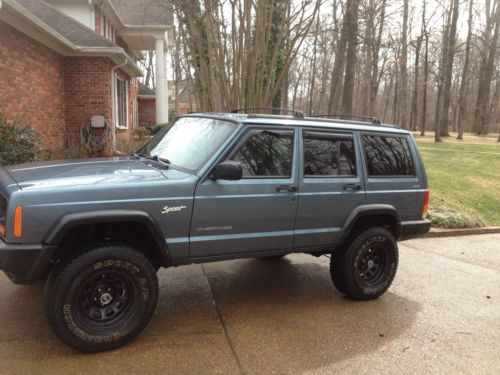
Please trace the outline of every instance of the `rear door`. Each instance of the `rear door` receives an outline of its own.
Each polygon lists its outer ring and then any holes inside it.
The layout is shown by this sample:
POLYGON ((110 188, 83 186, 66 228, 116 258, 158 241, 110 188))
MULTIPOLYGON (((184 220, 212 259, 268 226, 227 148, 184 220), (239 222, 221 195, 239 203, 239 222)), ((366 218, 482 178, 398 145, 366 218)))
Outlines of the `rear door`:
POLYGON ((366 163, 366 180, 367 204, 388 204, 396 208, 401 221, 420 219, 422 212, 424 193, 426 188, 422 168, 416 168, 418 159, 410 135, 397 133, 375 133, 367 132, 360 135, 364 151, 363 157, 366 163))
POLYGON ((316 246, 327 246, 332 244, 339 233, 348 216, 353 209, 365 201, 365 191, 362 179, 362 172, 360 148, 354 132, 328 130, 303 129, 301 133, 300 148, 301 159, 299 177, 299 200, 295 231, 294 248, 308 248, 316 246))
POLYGON ((297 140, 296 129, 292 128, 264 126, 248 126, 227 154, 217 162, 233 159, 243 164, 243 179, 236 181, 213 180, 207 178, 201 181, 196 189, 190 239, 190 258, 206 258, 240 254, 244 255, 293 248, 293 232, 297 207, 297 187, 298 183, 296 146, 297 140))

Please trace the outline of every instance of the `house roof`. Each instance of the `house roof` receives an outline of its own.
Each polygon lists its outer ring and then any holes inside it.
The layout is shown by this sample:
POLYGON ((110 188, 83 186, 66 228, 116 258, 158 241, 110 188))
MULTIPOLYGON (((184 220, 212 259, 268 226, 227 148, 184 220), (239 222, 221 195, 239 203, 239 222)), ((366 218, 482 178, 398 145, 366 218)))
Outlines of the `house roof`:
POLYGON ((138 96, 154 96, 156 95, 155 90, 154 90, 139 82, 138 85, 138 96))
POLYGON ((17 0, 17 2, 30 13, 39 19, 59 34, 78 47, 83 48, 112 48, 121 49, 118 45, 99 35, 89 28, 77 21, 61 12, 42 0, 17 0))
POLYGON ((117 14, 126 26, 166 26, 173 25, 173 10, 170 1, 162 0, 110 0, 117 14))
POLYGON ((5 5, 0 8, 0 17, 3 21, 64 56, 77 56, 84 55, 109 57, 115 64, 120 65, 121 69, 131 76, 136 77, 142 76, 142 73, 133 60, 123 48, 96 33, 91 29, 63 13, 43 0, 1 0, 5 5))

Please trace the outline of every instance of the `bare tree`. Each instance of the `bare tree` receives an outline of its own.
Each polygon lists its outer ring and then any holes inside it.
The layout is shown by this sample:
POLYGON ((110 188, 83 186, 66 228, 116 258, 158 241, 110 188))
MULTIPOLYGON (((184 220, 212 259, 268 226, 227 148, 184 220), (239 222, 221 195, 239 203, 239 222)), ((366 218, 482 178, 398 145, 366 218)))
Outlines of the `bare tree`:
POLYGON ((464 63, 462 71, 460 87, 459 92, 459 109, 458 122, 457 126, 458 128, 458 132, 457 139, 462 140, 463 138, 463 125, 465 120, 466 112, 466 93, 467 81, 469 72, 470 58, 470 51, 472 35, 473 17, 473 0, 469 0, 468 32, 466 41, 465 50, 464 63))
POLYGON ((358 30, 358 22, 359 0, 352 0, 352 13, 347 25, 348 35, 348 44, 346 54, 346 65, 342 99, 342 113, 352 113, 353 106, 354 84, 354 80, 357 62, 358 30))
POLYGON ((403 128, 407 128, 407 105, 408 73, 407 69, 408 51, 408 28, 409 6, 409 0, 403 0, 403 25, 401 43, 400 70, 399 69, 400 79, 399 84, 400 112, 400 123, 403 128))
MULTIPOLYGON (((494 65, 497 54, 499 34, 500 24, 500 9, 499 0, 494 0, 492 13, 493 17, 489 15, 484 38, 485 44, 480 67, 479 76, 478 92, 475 111, 474 130, 476 134, 487 134, 489 130, 489 114, 490 88, 494 70, 494 65), (492 37, 490 31, 493 30, 492 37)), ((489 11, 488 6, 486 11, 489 11)))

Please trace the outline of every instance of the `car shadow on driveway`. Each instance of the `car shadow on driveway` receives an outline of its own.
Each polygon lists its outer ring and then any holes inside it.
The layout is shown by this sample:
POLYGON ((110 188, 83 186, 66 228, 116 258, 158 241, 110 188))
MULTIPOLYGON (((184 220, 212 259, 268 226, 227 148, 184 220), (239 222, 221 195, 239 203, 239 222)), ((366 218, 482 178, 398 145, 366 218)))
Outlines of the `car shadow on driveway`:
POLYGON ((376 301, 352 301, 344 297, 333 287, 329 271, 329 260, 324 257, 318 259, 308 255, 299 254, 276 260, 257 259, 207 264, 202 266, 209 282, 219 314, 226 328, 228 336, 244 372, 255 373, 302 373, 328 367, 337 362, 375 350, 390 343, 412 326, 421 308, 420 304, 390 291, 376 301))
POLYGON ((43 318, 40 286, 15 287, 0 277, 0 363, 9 372, 23 372, 37 369, 54 373, 85 372, 102 369, 104 360, 115 372, 147 370, 151 373, 169 372, 176 373, 300 373, 328 368, 340 361, 372 351, 388 344, 410 328, 421 308, 419 303, 389 292, 376 301, 360 302, 350 301, 337 292, 332 285, 326 260, 304 255, 292 255, 280 260, 264 260, 254 259, 186 266, 160 271, 160 298, 156 314, 143 334, 131 344, 113 352, 90 355, 82 355, 64 346, 53 336, 43 318))

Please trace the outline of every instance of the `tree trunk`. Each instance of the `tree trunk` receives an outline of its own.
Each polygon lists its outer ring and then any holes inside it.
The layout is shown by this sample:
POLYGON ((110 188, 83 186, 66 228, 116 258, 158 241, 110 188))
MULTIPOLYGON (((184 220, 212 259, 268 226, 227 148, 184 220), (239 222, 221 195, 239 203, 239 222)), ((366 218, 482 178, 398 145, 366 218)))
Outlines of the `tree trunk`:
POLYGON ((419 74, 419 67, 420 53, 422 41, 422 35, 417 38, 415 51, 414 78, 414 83, 412 99, 412 104, 410 120, 410 131, 414 131, 416 127, 417 118, 418 110, 418 96, 419 74))
POLYGON ((444 84, 443 107, 441 122, 441 136, 449 137, 449 113, 451 97, 452 76, 453 70, 453 64, 455 53, 457 34, 457 23, 459 11, 459 0, 453 0, 452 21, 449 34, 448 56, 446 57, 445 78, 444 84))
POLYGON ((378 92, 380 79, 379 74, 379 59, 383 33, 385 23, 386 5, 386 0, 382 0, 381 7, 381 12, 378 30, 378 34, 376 43, 373 48, 372 69, 370 91, 369 107, 368 114, 373 115, 374 108, 378 92))
POLYGON ((470 49, 472 34, 473 10, 473 0, 469 0, 469 5, 468 32, 467 36, 465 49, 464 64, 462 72, 461 81, 459 92, 459 109, 458 122, 457 126, 458 128, 458 132, 457 139, 462 141, 463 137, 463 125, 465 120, 466 112, 466 97, 467 77, 469 72, 470 56, 470 49))
POLYGON ((494 30, 493 35, 482 60, 480 72, 478 92, 475 113, 474 132, 480 135, 484 135, 488 133, 489 118, 488 109, 490 98, 490 88, 493 75, 496 53, 498 45, 500 21, 500 5, 498 0, 497 1, 495 15, 490 21, 494 23, 494 30))
POLYGON ((357 59, 358 17, 360 0, 352 0, 353 4, 352 16, 348 28, 349 39, 348 37, 348 45, 346 55, 346 66, 342 100, 342 113, 351 114, 353 110, 354 85, 357 59))
POLYGON ((401 44, 400 71, 400 94, 399 92, 400 100, 400 124, 403 129, 407 129, 407 92, 408 82, 407 84, 408 77, 407 66, 408 44, 408 28, 409 6, 409 0, 404 0, 403 9, 403 26, 401 44))
POLYGON ((308 111, 309 115, 313 115, 313 100, 315 92, 316 71, 317 57, 317 47, 319 31, 320 13, 318 12, 317 18, 314 38, 313 53, 313 58, 311 74, 310 81, 310 85, 309 102, 308 111))
POLYGON ((347 0, 346 5, 346 9, 344 14, 342 27, 341 29, 340 38, 337 44, 331 82, 330 97, 328 108, 328 112, 331 114, 337 112, 340 107, 340 100, 342 92, 342 79, 345 68, 347 46, 349 37, 348 33, 349 31, 349 26, 351 22, 353 9, 354 0, 347 0))
POLYGON ((429 70, 428 41, 428 36, 427 31, 428 30, 424 29, 425 38, 424 69, 423 95, 422 103, 421 126, 421 136, 425 136, 426 129, 427 115, 427 98, 428 88, 429 70))

